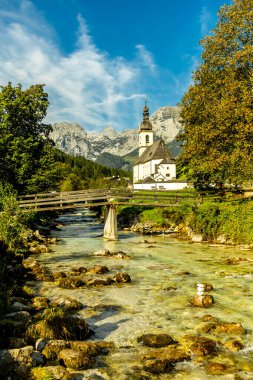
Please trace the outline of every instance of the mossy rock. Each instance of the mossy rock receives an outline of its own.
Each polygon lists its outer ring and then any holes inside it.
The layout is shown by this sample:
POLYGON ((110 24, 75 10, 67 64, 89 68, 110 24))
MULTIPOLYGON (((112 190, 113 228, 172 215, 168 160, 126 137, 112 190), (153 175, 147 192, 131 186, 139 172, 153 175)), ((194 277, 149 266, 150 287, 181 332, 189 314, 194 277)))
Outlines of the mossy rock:
POLYGON ((69 377, 69 372, 63 367, 59 365, 55 366, 37 367, 31 369, 31 380, 67 380, 69 377))
POLYGON ((100 265, 97 265, 95 266, 88 270, 90 271, 87 272, 91 273, 98 274, 104 274, 109 272, 109 271, 108 267, 100 265))
POLYGON ((187 349, 188 350, 190 350, 193 355, 203 357, 201 356, 215 355, 219 349, 219 347, 216 341, 215 340, 200 336, 187 335, 185 336, 184 336, 181 342, 187 349))
POLYGON ((137 342, 141 343, 146 346, 151 347, 157 348, 161 347, 165 347, 171 344, 175 344, 176 343, 171 336, 170 336, 166 334, 145 334, 137 338, 137 342))
POLYGON ((72 316, 69 311, 62 308, 48 308, 39 316, 39 320, 29 326, 27 333, 28 337, 35 339, 41 338, 58 339, 81 340, 86 338, 89 332, 88 325, 86 321, 76 316, 72 316))
POLYGON ((64 307, 64 309, 69 310, 80 310, 83 308, 83 304, 75 299, 68 297, 60 297, 62 298, 58 298, 52 302, 51 306, 54 307, 64 307))
POLYGON ((206 333, 211 333, 217 335, 223 334, 226 335, 245 335, 246 331, 240 323, 230 322, 218 322, 216 323, 212 323, 205 326, 202 330, 206 333))
POLYGON ((108 347, 105 346, 104 342, 93 342, 77 341, 74 341, 70 342, 70 347, 75 350, 78 351, 79 351, 89 356, 95 356, 103 354, 108 354, 109 350, 108 347))
POLYGON ((235 372, 235 368, 233 366, 222 363, 214 362, 208 362, 210 363, 206 363, 204 367, 205 367, 205 371, 210 375, 218 376, 219 375, 231 374, 235 372))
POLYGON ((42 354, 44 355, 47 360, 53 360, 57 359, 58 354, 64 349, 69 348, 70 346, 69 342, 67 342, 63 340, 51 340, 47 342, 44 349, 42 350, 42 354))
POLYGON ((130 276, 126 273, 121 272, 123 273, 118 273, 113 276, 113 281, 117 283, 130 283, 131 281, 131 280, 130 276))
POLYGON ((82 279, 74 277, 68 277, 60 279, 59 283, 59 287, 66 289, 72 289, 79 288, 85 286, 85 282, 82 279))
POLYGON ((88 279, 86 282, 87 286, 108 286, 112 284, 113 282, 113 280, 109 277, 105 277, 107 278, 96 278, 88 279))
POLYGON ((32 300, 31 299, 34 308, 39 311, 40 310, 46 309, 49 305, 50 300, 48 298, 44 297, 33 297, 32 300))
POLYGON ((74 369, 77 370, 93 368, 95 363, 95 359, 94 358, 84 354, 82 352, 71 349, 63 349, 58 355, 58 359, 60 364, 68 368, 74 369))
POLYGON ((154 374, 159 374, 173 372, 171 371, 175 368, 165 359, 150 359, 145 362, 143 367, 146 371, 151 373, 154 374))

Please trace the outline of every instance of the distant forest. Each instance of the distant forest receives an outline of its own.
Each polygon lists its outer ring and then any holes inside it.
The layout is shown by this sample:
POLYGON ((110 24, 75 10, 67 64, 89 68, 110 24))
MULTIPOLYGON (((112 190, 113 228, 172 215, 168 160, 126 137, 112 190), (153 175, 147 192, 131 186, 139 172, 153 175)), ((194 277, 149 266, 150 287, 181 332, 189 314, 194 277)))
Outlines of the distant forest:
POLYGON ((82 189, 89 188, 104 188, 122 186, 126 186, 132 175, 132 173, 119 169, 106 167, 98 163, 96 163, 81 156, 77 156, 69 155, 55 148, 54 156, 55 154, 55 160, 63 165, 65 173, 64 174, 64 179, 60 183, 60 191, 69 191, 82 189))

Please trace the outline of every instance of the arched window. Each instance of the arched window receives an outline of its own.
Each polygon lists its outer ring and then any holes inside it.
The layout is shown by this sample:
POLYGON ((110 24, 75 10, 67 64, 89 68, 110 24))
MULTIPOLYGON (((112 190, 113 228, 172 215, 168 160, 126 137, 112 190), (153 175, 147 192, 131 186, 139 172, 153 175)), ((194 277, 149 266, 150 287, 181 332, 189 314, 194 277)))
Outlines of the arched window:
POLYGON ((150 143, 149 142, 149 135, 146 135, 146 144, 150 143))

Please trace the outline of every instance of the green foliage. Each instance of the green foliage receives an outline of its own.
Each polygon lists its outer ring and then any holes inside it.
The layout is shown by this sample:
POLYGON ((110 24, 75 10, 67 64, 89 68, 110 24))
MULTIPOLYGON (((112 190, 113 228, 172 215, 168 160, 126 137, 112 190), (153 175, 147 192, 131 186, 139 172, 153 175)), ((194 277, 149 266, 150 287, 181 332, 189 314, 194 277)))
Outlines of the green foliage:
POLYGON ((195 208, 192 212, 189 213, 184 222, 197 234, 201 234, 205 240, 217 240, 218 236, 223 236, 228 241, 234 244, 253 244, 253 201, 243 201, 240 203, 233 203, 209 201, 204 203, 199 207, 195 208))
POLYGON ((19 193, 44 191, 55 187, 55 181, 62 177, 61 167, 56 164, 52 151, 52 143, 48 137, 52 127, 43 123, 43 120, 46 115, 47 108, 49 103, 47 94, 43 91, 43 85, 37 84, 23 91, 21 84, 13 88, 10 82, 6 87, 1 86, 0 99, 0 177, 3 182, 10 183, 19 193))
POLYGON ((96 160, 96 162, 102 165, 106 166, 110 168, 121 169, 127 170, 132 172, 132 164, 127 160, 122 157, 111 154, 107 152, 103 152, 105 153, 100 154, 96 160))
POLYGON ((220 187, 228 184, 239 185, 244 181, 252 178, 253 168, 252 143, 253 139, 253 116, 252 99, 253 77, 253 0, 235 0, 228 6, 224 5, 220 10, 218 23, 212 34, 200 41, 203 47, 202 62, 194 75, 194 83, 183 98, 181 117, 185 129, 179 138, 184 142, 183 153, 180 159, 182 168, 186 166, 188 170, 188 176, 195 181, 197 187, 204 187, 212 183, 220 187))
POLYGON ((190 212, 186 219, 187 225, 197 234, 201 234, 204 240, 213 240, 217 237, 220 225, 219 214, 220 216, 220 209, 219 204, 211 201, 203 203, 200 207, 196 208, 190 212))
POLYGON ((163 227, 167 226, 168 225, 168 221, 167 218, 163 217, 165 216, 160 208, 155 208, 157 209, 152 209, 143 211, 140 216, 140 220, 142 223, 146 223, 149 222, 157 224, 163 227))
POLYGON ((54 153, 56 161, 57 161, 63 165, 65 169, 65 176, 64 180, 60 183, 60 191, 68 191, 79 190, 89 188, 105 188, 122 186, 127 186, 127 182, 123 179, 126 177, 129 177, 130 173, 124 171, 119 169, 115 169, 104 166, 87 159, 81 156, 74 156, 68 155, 64 153, 59 150, 55 149, 54 153), (118 180, 119 177, 122 180, 118 180))
POLYGON ((8 250, 16 250, 21 247, 22 243, 22 234, 24 231, 24 217, 19 207, 17 202, 15 193, 10 185, 4 185, 0 184, 0 240, 7 246, 8 250))

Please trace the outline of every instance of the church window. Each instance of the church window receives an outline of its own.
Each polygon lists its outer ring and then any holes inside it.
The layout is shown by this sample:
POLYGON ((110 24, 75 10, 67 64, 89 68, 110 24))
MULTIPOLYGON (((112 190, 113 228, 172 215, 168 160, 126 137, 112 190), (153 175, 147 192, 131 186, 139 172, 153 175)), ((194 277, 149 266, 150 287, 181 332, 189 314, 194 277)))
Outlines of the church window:
POLYGON ((149 143, 149 135, 146 135, 146 143, 149 143))

